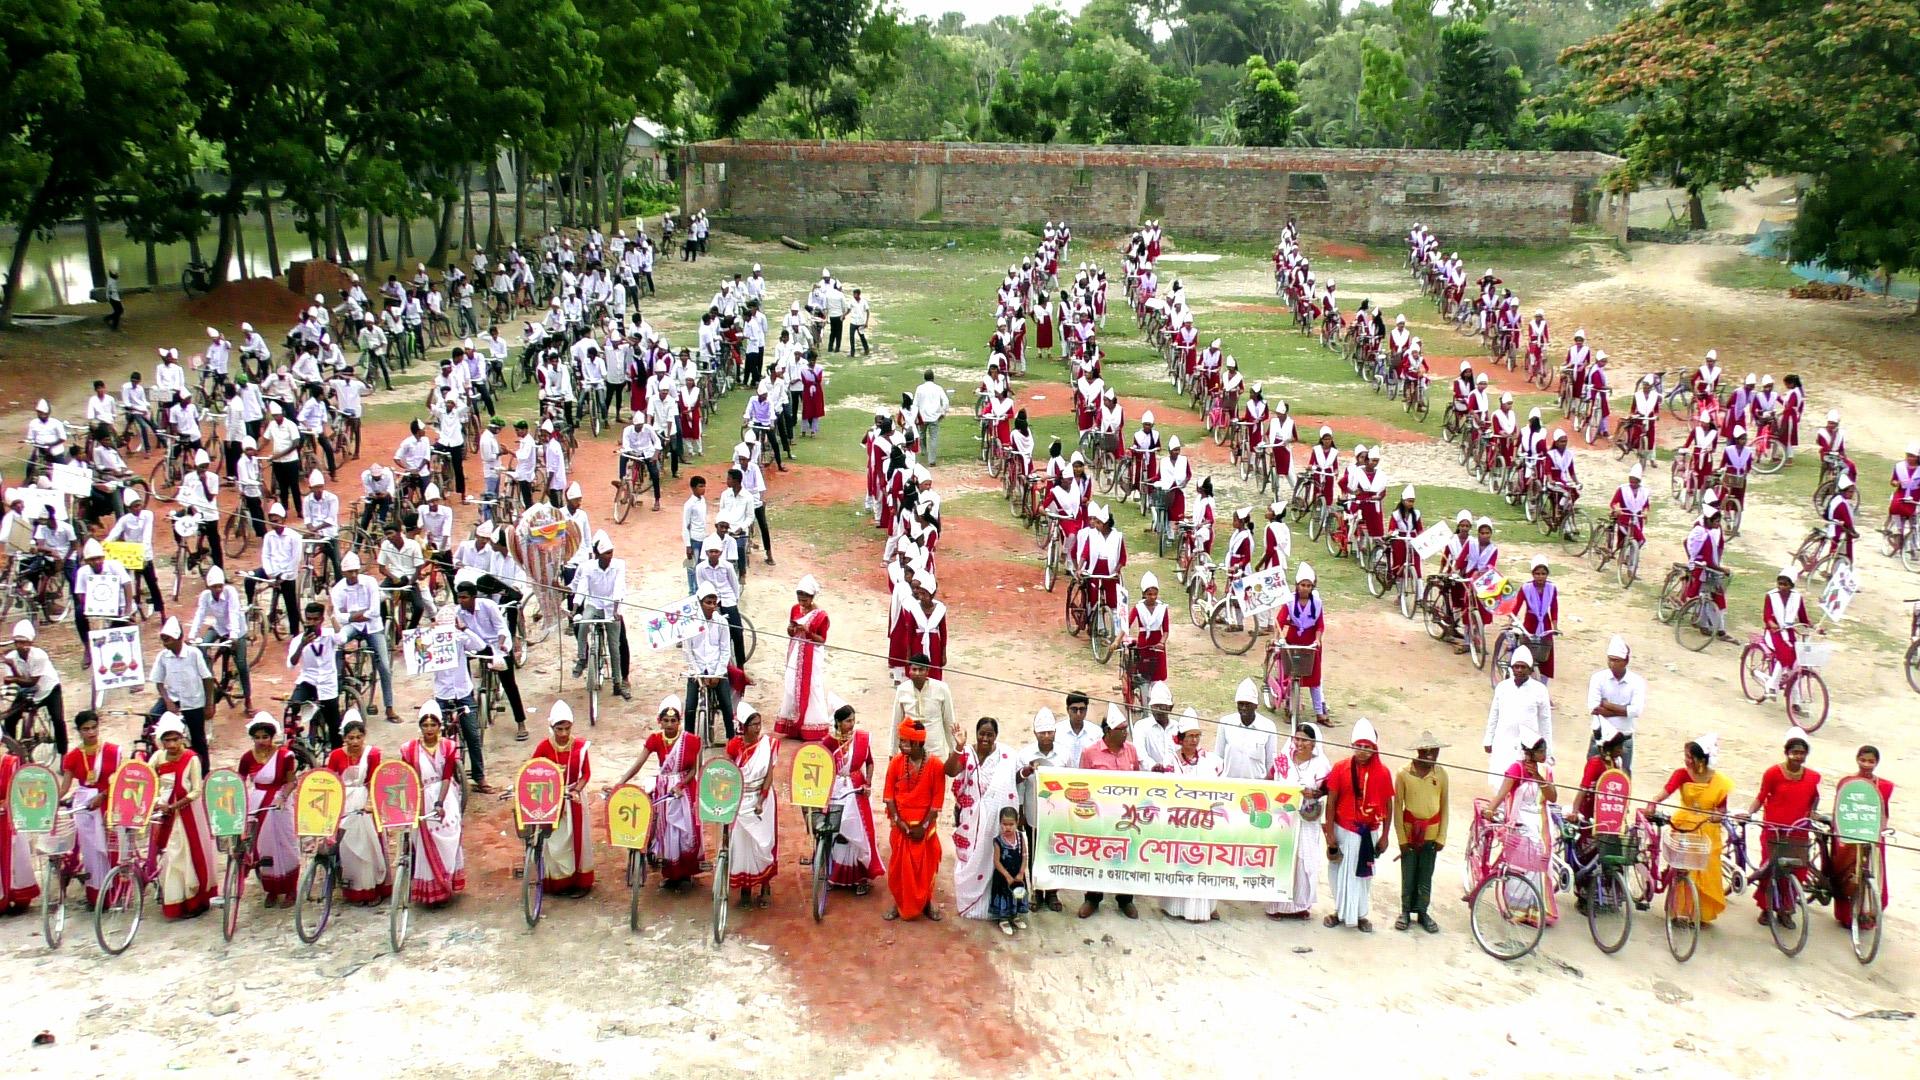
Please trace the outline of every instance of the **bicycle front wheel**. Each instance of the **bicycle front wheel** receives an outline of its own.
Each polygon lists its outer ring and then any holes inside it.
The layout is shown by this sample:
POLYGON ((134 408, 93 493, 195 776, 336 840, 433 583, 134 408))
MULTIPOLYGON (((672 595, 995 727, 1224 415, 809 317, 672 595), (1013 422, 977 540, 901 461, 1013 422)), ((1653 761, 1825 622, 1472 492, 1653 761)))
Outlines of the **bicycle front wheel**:
POLYGON ((401 952, 410 932, 411 920, 411 880, 412 866, 411 839, 403 837, 401 854, 394 867, 389 905, 389 936, 391 947, 395 953, 401 952))
POLYGON ((1625 871, 1617 866, 1603 866, 1594 879, 1592 895, 1586 900, 1589 929, 1596 946, 1604 953, 1611 955, 1623 948, 1630 936, 1633 906, 1625 871))
POLYGON ((1470 926, 1475 943, 1490 956, 1504 962, 1515 961, 1534 951, 1543 936, 1545 923, 1545 906, 1538 888, 1529 876, 1511 871, 1504 871, 1488 876, 1475 890, 1470 901, 1470 926))
POLYGON ((826 909, 829 889, 828 884, 828 872, 832 850, 833 835, 824 833, 818 838, 815 847, 812 869, 812 913, 815 922, 823 921, 826 909))
POLYGON ((741 666, 744 667, 745 661, 751 660, 757 646, 757 632, 751 619, 743 610, 741 616, 743 639, 743 662, 741 666))
POLYGON ((640 927, 640 899, 643 891, 647 870, 647 857, 644 851, 632 848, 628 853, 627 883, 630 889, 629 924, 630 931, 637 932, 640 927))
POLYGON ((1740 686, 1744 697, 1755 703, 1764 703, 1767 679, 1772 662, 1758 643, 1750 643, 1742 650, 1739 666, 1740 686))
POLYGON ((1230 655, 1242 655, 1249 651, 1258 636, 1257 630, 1253 627, 1243 604, 1237 597, 1230 596, 1218 602, 1209 615, 1209 636, 1216 648, 1230 655))
POLYGON ((113 867, 98 892, 94 918, 96 940, 104 952, 113 956, 121 955, 133 943, 143 916, 145 891, 133 864, 127 863, 113 867))
POLYGON ((305 866, 296 892, 294 918, 297 935, 304 944, 313 944, 321 937, 330 921, 333 905, 337 871, 335 861, 329 856, 316 854, 305 866))
POLYGON ((1824 724, 1829 712, 1830 700, 1828 689, 1821 675, 1813 670, 1801 669, 1788 678, 1783 693, 1790 722, 1810 734, 1817 732, 1824 724))
POLYGON ((524 850, 522 870, 522 888, 523 914, 529 929, 535 928, 540 920, 544 897, 544 855, 541 840, 536 829, 533 839, 528 842, 524 850))
POLYGON ((1697 947, 1699 932, 1698 918, 1699 898, 1697 887, 1689 875, 1678 871, 1670 871, 1666 889, 1665 931, 1668 947, 1676 961, 1684 963, 1692 957, 1697 947))
POLYGON ((223 899, 222 916, 222 934, 224 940, 230 942, 236 934, 245 876, 243 861, 245 856, 239 849, 241 838, 236 837, 231 841, 235 849, 229 853, 225 862, 220 895, 223 899))
POLYGON ((727 932, 731 894, 727 859, 725 846, 728 841, 726 830, 722 830, 721 851, 715 861, 713 878, 712 940, 716 947, 723 944, 727 932))
POLYGON ((1623 589, 1631 586, 1637 577, 1640 559, 1640 546, 1639 541, 1629 538, 1622 542, 1616 557, 1616 579, 1623 589))
POLYGON ((58 949, 64 938, 67 910, 66 883, 54 857, 43 860, 42 889, 43 919, 43 936, 49 949, 58 949))
MULTIPOLYGON (((1861 875, 1857 888, 1849 931, 1853 954, 1861 965, 1871 964, 1877 955, 1881 939, 1881 905, 1878 887, 1870 872, 1861 875)), ((1874 855, 1871 849, 1865 849, 1860 857, 1870 865, 1874 855)))
POLYGON ((1676 642, 1691 651, 1702 652, 1715 639, 1718 612, 1706 597, 1697 597, 1688 601, 1680 610, 1674 621, 1676 642), (1714 611, 1713 615, 1707 614, 1710 609, 1714 611))
POLYGON ((1116 636, 1113 611, 1103 603, 1096 606, 1088 622, 1090 648, 1094 659, 1102 665, 1109 662, 1113 654, 1116 636))
POLYGON ((1775 947, 1786 957, 1795 957, 1803 950, 1808 939, 1808 910, 1804 891, 1795 877, 1788 870, 1779 870, 1771 881, 1765 887, 1772 902, 1768 924, 1775 947), (1783 915, 1791 918, 1791 925, 1785 922, 1783 915))

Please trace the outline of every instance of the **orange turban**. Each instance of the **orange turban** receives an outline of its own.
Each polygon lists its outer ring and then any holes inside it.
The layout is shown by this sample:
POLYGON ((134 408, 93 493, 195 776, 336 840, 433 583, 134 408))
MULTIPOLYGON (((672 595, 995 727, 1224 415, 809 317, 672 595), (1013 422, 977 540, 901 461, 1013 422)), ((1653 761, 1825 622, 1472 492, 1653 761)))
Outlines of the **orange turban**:
POLYGON ((897 735, 900 742, 905 743, 924 743, 926 739, 926 730, 924 725, 919 721, 909 717, 903 720, 898 729, 897 735))

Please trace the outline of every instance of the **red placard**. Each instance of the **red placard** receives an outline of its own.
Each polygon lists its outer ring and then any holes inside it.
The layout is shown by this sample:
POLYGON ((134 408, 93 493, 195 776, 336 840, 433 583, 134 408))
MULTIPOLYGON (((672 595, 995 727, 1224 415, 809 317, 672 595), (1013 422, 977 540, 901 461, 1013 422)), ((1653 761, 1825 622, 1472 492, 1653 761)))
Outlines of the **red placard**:
POLYGON ((133 759, 122 763, 112 780, 109 791, 109 825, 115 828, 144 828, 149 821, 158 795, 158 777, 152 766, 144 761, 133 759))
POLYGON ((1630 788, 1630 778, 1619 769, 1609 769, 1602 772, 1595 782, 1594 813, 1594 830, 1596 834, 1623 834, 1627 831, 1630 788))
POLYGON ((404 761, 396 758, 384 761, 373 772, 370 783, 374 815, 379 829, 386 831, 413 827, 420 819, 423 800, 422 784, 417 773, 404 761))
POLYGON ((552 825, 557 822, 565 792, 565 774, 558 764, 543 758, 530 760, 521 767, 515 781, 514 790, 516 823, 521 829, 531 825, 552 825))

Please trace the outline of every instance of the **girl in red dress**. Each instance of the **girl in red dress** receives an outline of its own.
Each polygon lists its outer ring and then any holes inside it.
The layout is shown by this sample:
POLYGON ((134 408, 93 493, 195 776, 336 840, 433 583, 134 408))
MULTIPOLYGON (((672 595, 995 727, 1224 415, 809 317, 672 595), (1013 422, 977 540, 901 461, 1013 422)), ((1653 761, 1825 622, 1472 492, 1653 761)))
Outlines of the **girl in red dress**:
POLYGON ((257 819, 255 850, 260 857, 257 874, 265 896, 265 907, 293 906, 301 860, 290 803, 298 764, 288 747, 275 744, 281 732, 280 723, 264 712, 258 712, 248 724, 248 733, 254 745, 242 755, 235 769, 247 784, 249 820, 257 819))
POLYGON ((871 803, 874 763, 869 734, 856 730, 854 707, 841 703, 834 712, 834 732, 822 743, 834 756, 835 776, 831 792, 832 804, 842 809, 839 842, 833 846, 827 881, 832 885, 852 888, 857 895, 866 895, 873 880, 885 874, 877 851, 871 803))
MULTIPOLYGON (((1780 843, 1806 844, 1810 839, 1809 830, 1791 828, 1810 817, 1819 802, 1820 773, 1805 767, 1810 743, 1798 727, 1791 729, 1784 745, 1785 761, 1767 768, 1763 775, 1759 790, 1745 816, 1761 813, 1763 822, 1760 866, 1764 867, 1771 861, 1773 848, 1780 843)), ((1772 912, 1769 907, 1771 888, 1762 882, 1755 889, 1756 901, 1760 909, 1759 922, 1764 926, 1777 918, 1784 927, 1791 928, 1791 910, 1772 912)), ((1809 870, 1803 867, 1793 872, 1804 884, 1809 870)))
POLYGON ((214 846, 201 789, 204 778, 198 756, 188 751, 186 725, 177 713, 164 714, 155 730, 161 745, 161 758, 153 764, 160 787, 155 806, 161 818, 150 839, 162 862, 159 884, 163 916, 171 920, 195 917, 209 910, 215 891, 214 846))
POLYGON ((616 788, 631 781, 651 758, 658 757, 661 766, 652 786, 653 826, 647 854, 662 871, 662 888, 673 889, 689 883, 698 872, 703 846, 702 832, 695 814, 702 743, 697 735, 683 730, 683 715, 680 701, 670 695, 661 700, 657 714, 660 730, 647 736, 640 759, 612 786, 616 788))
POLYGON ((566 785, 566 798, 556 825, 545 841, 545 867, 544 887, 550 892, 584 894, 594 886, 594 854, 582 792, 592 773, 587 741, 573 738, 573 717, 570 707, 562 700, 552 704, 549 719, 550 736, 539 743, 532 757, 552 761, 561 767, 566 785))
POLYGON ((99 740, 99 718, 91 709, 76 714, 75 724, 81 744, 69 750, 62 762, 62 797, 68 806, 74 822, 79 866, 86 874, 86 901, 90 908, 96 904, 99 883, 103 882, 112 865, 104 816, 107 786, 123 759, 120 747, 99 740))
MULTIPOLYGON (((1880 753, 1875 746, 1862 745, 1856 753, 1857 773, 1841 779, 1840 784, 1857 779, 1869 781, 1879 790, 1883 823, 1888 819, 1894 783, 1874 775, 1880 760, 1880 753)), ((1852 844, 1835 844, 1833 855, 1833 870, 1836 881, 1846 883, 1852 880, 1855 862, 1859 857, 1860 847, 1852 844)), ((1884 914, 1889 900, 1886 873, 1885 839, 1875 845, 1875 875, 1880 893, 1880 909, 1884 914)), ((1851 926, 1854 913, 1854 897, 1851 891, 1835 897, 1834 914, 1841 926, 1851 926)))

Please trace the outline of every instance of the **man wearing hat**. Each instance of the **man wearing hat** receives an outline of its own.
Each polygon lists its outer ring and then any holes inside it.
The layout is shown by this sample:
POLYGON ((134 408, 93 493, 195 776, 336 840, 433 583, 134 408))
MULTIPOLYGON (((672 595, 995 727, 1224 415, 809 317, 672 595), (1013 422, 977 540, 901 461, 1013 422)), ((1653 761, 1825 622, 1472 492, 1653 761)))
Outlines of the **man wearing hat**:
POLYGON ((1638 720, 1646 705, 1647 683, 1639 673, 1630 670, 1631 650, 1624 638, 1616 634, 1611 637, 1607 650, 1607 666, 1593 673, 1589 681, 1587 702, 1592 722, 1592 732, 1587 753, 1588 758, 1596 756, 1604 742, 1603 727, 1609 726, 1623 738, 1623 770, 1631 774, 1634 737, 1638 720))
POLYGON ((210 566, 206 574, 206 587, 197 598, 195 611, 186 629, 186 639, 201 645, 218 643, 227 649, 240 685, 243 711, 252 712, 247 606, 238 588, 228 583, 224 569, 210 566))
POLYGON ((393 698, 389 642, 381 612, 381 593, 376 581, 361 573, 361 561, 357 552, 349 551, 340 563, 340 579, 331 586, 330 595, 338 628, 344 642, 362 641, 372 653, 387 720, 399 724, 400 719, 393 706, 393 698))
POLYGON ((101 614, 109 623, 125 621, 134 609, 134 589, 132 579, 124 567, 105 558, 103 546, 100 541, 89 537, 82 547, 80 564, 73 579, 74 623, 84 656, 91 656, 88 651, 91 623, 87 610, 89 592, 97 590, 112 602, 100 604, 101 614))
MULTIPOLYGON (((1036 712, 1032 724, 1034 739, 1015 756, 1023 766, 1018 783, 1021 803, 1022 827, 1027 843, 1029 880, 1032 872, 1034 844, 1037 836, 1038 794, 1034 771, 1040 768, 1068 768, 1074 764, 1069 759, 1069 747, 1057 738, 1058 723, 1051 709, 1043 706, 1036 712)), ((1055 912, 1063 910, 1057 890, 1039 890, 1034 893, 1032 908, 1037 911, 1043 905, 1055 912)))
MULTIPOLYGON (((266 582, 274 591, 289 632, 298 624, 299 612, 296 578, 301 554, 301 537, 286 524, 287 510, 281 503, 276 501, 267 510, 268 529, 261 539, 261 566, 243 576, 247 600, 251 603, 258 584, 266 582)), ((271 606, 266 614, 268 625, 272 624, 274 613, 271 606)), ((390 523, 390 528, 398 530, 397 519, 390 523)))
MULTIPOLYGON (((729 622, 716 586, 710 581, 702 580, 696 595, 702 612, 692 633, 683 641, 682 648, 687 667, 684 714, 690 725, 697 714, 698 695, 705 695, 713 711, 723 719, 726 740, 734 737, 736 727, 732 692, 728 677, 728 646, 729 622)), ((719 741, 717 731, 698 731, 699 738, 711 742, 719 741)), ((732 568, 720 562, 719 568, 730 573, 732 568)))
POLYGON ((1322 924, 1331 929, 1343 925, 1370 933, 1370 887, 1378 856, 1383 852, 1394 792, 1392 774, 1378 756, 1378 737, 1371 720, 1361 717, 1353 728, 1353 754, 1333 766, 1325 784, 1326 800, 1322 824, 1326 844, 1335 911, 1325 917, 1322 924))
MULTIPOLYGON (((1105 720, 1102 725, 1102 742, 1084 748, 1077 768, 1087 770, 1116 771, 1140 771, 1143 765, 1137 750, 1129 738, 1129 722, 1124 710, 1109 701, 1105 720)), ((1088 891, 1077 913, 1080 919, 1092 917, 1104 898, 1104 892, 1088 891)), ((1115 898, 1120 911, 1129 919, 1138 919, 1132 894, 1118 894, 1115 898)))
POLYGON ((572 582, 572 601, 576 609, 575 632, 577 649, 573 677, 578 679, 584 675, 586 663, 586 644, 589 621, 606 620, 611 621, 609 640, 617 640, 617 662, 614 666, 614 695, 629 699, 628 678, 630 663, 629 643, 622 612, 626 573, 625 561, 614 557, 612 542, 603 529, 594 534, 590 547, 590 558, 580 566, 572 582))
POLYGON ((300 432, 293 420, 287 417, 281 404, 276 401, 268 405, 268 420, 261 432, 259 443, 269 457, 274 486, 274 497, 284 504, 298 505, 301 495, 300 472, 300 432))
POLYGON ((1141 759, 1142 769, 1154 772, 1172 772, 1173 756, 1178 748, 1180 733, 1172 715, 1173 695, 1165 682, 1153 682, 1148 695, 1148 715, 1132 734, 1134 745, 1141 759))
POLYGON ((1495 686, 1483 740, 1483 748, 1490 756, 1488 771, 1489 787, 1498 789, 1508 767, 1518 760, 1522 732, 1537 731, 1538 737, 1546 740, 1551 751, 1553 735, 1550 698, 1546 686, 1533 676, 1534 656, 1525 645, 1514 648, 1511 657, 1511 675, 1495 686))
POLYGON ((61 678, 45 650, 36 646, 37 631, 31 621, 23 619, 15 623, 12 632, 13 650, 4 655, 4 682, 17 690, 4 718, 4 732, 9 739, 18 737, 20 719, 33 709, 44 710, 53 728, 57 754, 65 755, 68 737, 64 714, 61 678))
POLYGON ((1394 784, 1394 804, 1392 815, 1401 864, 1401 912, 1393 927, 1404 932, 1415 920, 1429 934, 1437 934, 1440 928, 1428 912, 1434 868, 1446 840, 1449 820, 1448 773, 1438 763, 1439 753, 1446 745, 1427 729, 1414 744, 1415 759, 1396 774, 1394 784))
POLYGON ((221 484, 220 477, 210 469, 210 457, 205 450, 194 450, 192 454, 190 471, 183 476, 175 499, 183 508, 192 510, 207 551, 214 565, 225 565, 219 534, 219 511, 217 500, 221 484))
POLYGON ((157 699, 148 712, 149 720, 156 720, 164 713, 177 713, 185 723, 193 752, 201 759, 203 769, 209 767, 208 723, 215 718, 218 703, 211 671, 200 649, 186 643, 182 626, 176 617, 168 617, 160 632, 161 645, 149 667, 149 681, 155 686, 157 699))
POLYGON ((1279 750, 1277 727, 1272 720, 1258 712, 1258 691, 1254 678, 1244 678, 1236 689, 1234 713, 1221 716, 1216 722, 1217 738, 1214 753, 1222 762, 1222 776, 1245 779, 1266 779, 1279 750))

